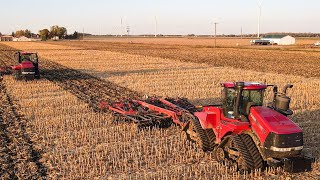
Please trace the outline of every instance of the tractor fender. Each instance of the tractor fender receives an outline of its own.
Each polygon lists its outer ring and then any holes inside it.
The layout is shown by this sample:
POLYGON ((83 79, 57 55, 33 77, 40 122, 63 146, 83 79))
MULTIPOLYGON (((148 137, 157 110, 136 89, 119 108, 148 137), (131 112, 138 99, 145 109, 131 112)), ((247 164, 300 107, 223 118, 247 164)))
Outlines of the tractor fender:
POLYGON ((194 115, 198 118, 201 125, 203 129, 205 129, 214 128, 215 126, 216 115, 215 113, 205 112, 195 112, 194 115))

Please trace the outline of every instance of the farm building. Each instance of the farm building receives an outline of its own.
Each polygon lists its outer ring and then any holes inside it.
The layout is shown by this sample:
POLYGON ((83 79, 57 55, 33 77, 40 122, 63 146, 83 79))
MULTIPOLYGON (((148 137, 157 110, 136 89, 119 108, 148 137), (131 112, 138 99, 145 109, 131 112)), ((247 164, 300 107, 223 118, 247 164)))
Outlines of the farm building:
POLYGON ((13 41, 13 36, 1 36, 0 39, 0 41, 13 41))
POLYGON ((270 41, 270 44, 285 45, 291 45, 295 44, 295 38, 288 35, 280 34, 269 34, 264 36, 260 39, 263 40, 270 41))
POLYGON ((31 39, 24 36, 22 36, 18 38, 13 38, 13 41, 31 41, 31 39))

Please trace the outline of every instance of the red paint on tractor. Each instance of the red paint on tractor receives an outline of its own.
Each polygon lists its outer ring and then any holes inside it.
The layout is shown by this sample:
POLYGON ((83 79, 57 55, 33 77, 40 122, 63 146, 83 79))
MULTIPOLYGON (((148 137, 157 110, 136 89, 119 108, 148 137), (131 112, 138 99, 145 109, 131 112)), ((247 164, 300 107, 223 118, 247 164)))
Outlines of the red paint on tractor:
POLYGON ((28 61, 25 61, 21 62, 19 65, 13 66, 10 67, 14 70, 28 69, 29 67, 30 69, 35 67, 34 66, 32 62, 28 61))
POLYGON ((302 132, 302 129, 288 118, 285 116, 274 110, 267 107, 260 106, 256 106, 251 108, 249 118, 250 121, 253 129, 257 134, 262 144, 264 143, 266 138, 270 132, 272 132, 278 134, 291 134, 295 133, 302 132))
MULTIPOLYGON (((267 87, 267 85, 259 83, 249 82, 244 82, 244 88, 242 89, 247 90, 253 90, 266 89, 267 87)), ((220 84, 224 87, 229 88, 234 88, 235 86, 234 82, 227 82, 220 84)))

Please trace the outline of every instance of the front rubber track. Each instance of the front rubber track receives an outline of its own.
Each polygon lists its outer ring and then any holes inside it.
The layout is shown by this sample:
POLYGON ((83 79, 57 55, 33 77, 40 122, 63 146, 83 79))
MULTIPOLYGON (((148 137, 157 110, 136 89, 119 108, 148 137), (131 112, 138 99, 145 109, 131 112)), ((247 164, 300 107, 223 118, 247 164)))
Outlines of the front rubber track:
POLYGON ((263 169, 264 167, 264 161, 261 156, 260 153, 251 137, 247 134, 242 134, 240 135, 235 136, 233 140, 235 148, 237 149, 240 155, 239 158, 242 158, 241 165, 239 161, 238 163, 238 167, 240 171, 247 171, 249 172, 256 169, 263 169))

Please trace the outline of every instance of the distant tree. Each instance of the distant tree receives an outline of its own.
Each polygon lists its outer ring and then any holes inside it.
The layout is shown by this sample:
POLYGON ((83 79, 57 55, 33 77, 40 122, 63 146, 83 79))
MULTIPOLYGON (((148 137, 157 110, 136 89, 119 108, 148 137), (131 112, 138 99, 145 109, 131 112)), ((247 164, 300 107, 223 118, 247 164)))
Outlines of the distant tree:
POLYGON ((187 36, 191 37, 195 37, 195 34, 188 34, 187 36))
POLYGON ((17 32, 16 30, 15 37, 17 37, 18 38, 22 36, 25 36, 25 31, 23 30, 18 30, 17 32))
POLYGON ((79 39, 79 34, 76 30, 73 34, 73 39, 79 39))
POLYGON ((60 27, 57 25, 55 25, 51 27, 50 30, 50 37, 53 37, 58 36, 59 38, 60 39, 61 39, 67 35, 67 29, 64 27, 60 27))
POLYGON ((31 38, 32 34, 30 30, 26 29, 24 32, 24 36, 28 38, 31 38))
POLYGON ((11 35, 14 37, 16 36, 14 32, 13 31, 11 35))
POLYGON ((64 27, 60 27, 58 33, 59 38, 61 39, 65 36, 67 35, 67 29, 64 27))
POLYGON ((49 39, 50 35, 49 37, 50 33, 48 29, 43 29, 39 31, 39 34, 41 38, 41 40, 45 41, 49 39))
POLYGON ((51 26, 50 31, 50 36, 51 38, 58 35, 58 32, 59 26, 55 25, 56 26, 51 26))
POLYGON ((76 30, 73 34, 67 35, 64 36, 65 39, 79 39, 80 37, 80 35, 76 30))
POLYGON ((0 31, 0 36, 2 36, 2 33, 0 31))

